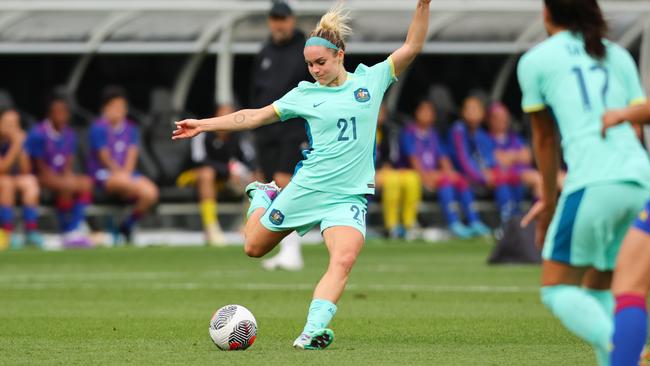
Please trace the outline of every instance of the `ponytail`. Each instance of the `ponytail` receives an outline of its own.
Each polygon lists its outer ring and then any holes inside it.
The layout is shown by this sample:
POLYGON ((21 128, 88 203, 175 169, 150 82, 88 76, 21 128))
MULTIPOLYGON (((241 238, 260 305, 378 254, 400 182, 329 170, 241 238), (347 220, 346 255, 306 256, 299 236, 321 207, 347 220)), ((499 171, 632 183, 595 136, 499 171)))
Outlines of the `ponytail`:
POLYGON ((584 40, 586 52, 594 58, 601 60, 606 57, 606 49, 602 39, 605 37, 608 27, 601 10, 596 0, 545 0, 545 4, 555 25, 566 27, 570 31, 581 34, 584 40))
POLYGON ((346 12, 340 3, 328 11, 320 20, 315 29, 311 32, 310 37, 319 37, 329 41, 341 50, 345 50, 345 37, 352 33, 348 23, 350 19, 349 14, 347 11, 346 12))

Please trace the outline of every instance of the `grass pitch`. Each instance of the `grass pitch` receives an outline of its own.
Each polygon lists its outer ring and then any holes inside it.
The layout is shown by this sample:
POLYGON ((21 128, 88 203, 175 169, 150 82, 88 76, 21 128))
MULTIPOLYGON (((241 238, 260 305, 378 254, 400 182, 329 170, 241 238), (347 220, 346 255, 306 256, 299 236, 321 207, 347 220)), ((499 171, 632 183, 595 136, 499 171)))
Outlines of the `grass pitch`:
POLYGON ((70 365, 291 365, 308 364, 337 365, 590 365, 595 363, 590 348, 566 331, 538 301, 539 268, 535 266, 488 266, 484 263, 491 247, 482 242, 454 242, 436 244, 369 241, 357 263, 332 325, 337 337, 329 350, 314 352, 296 351, 290 346, 303 327, 312 289, 326 267, 327 255, 324 245, 304 247, 306 269, 299 273, 263 272, 257 260, 246 258, 240 247, 214 248, 123 248, 57 252, 20 251, 0 253, 0 365, 24 365, 47 364, 70 365), (249 308, 257 318, 259 329, 257 342, 248 350, 243 352, 222 352, 213 345, 208 334, 209 319, 216 309, 232 302, 249 308))

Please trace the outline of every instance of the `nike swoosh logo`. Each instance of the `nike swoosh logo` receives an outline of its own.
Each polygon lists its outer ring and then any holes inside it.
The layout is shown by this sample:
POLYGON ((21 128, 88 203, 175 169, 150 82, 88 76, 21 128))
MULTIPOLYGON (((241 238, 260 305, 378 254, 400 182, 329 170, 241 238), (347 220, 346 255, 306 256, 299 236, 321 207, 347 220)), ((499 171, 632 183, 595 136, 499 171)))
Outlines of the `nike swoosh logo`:
POLYGON ((324 101, 320 103, 315 103, 314 102, 313 107, 316 108, 326 102, 327 101, 324 101))

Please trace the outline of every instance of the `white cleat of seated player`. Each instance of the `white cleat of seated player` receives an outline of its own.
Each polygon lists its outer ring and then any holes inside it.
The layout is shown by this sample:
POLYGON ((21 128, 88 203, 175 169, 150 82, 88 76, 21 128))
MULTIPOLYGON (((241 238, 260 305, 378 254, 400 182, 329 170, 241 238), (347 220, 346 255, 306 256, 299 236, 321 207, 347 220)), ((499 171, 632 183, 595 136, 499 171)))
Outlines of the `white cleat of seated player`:
POLYGON ((301 256, 289 255, 281 252, 273 257, 267 260, 262 261, 262 265, 264 269, 269 270, 277 270, 296 271, 300 271, 304 267, 304 263, 301 256))

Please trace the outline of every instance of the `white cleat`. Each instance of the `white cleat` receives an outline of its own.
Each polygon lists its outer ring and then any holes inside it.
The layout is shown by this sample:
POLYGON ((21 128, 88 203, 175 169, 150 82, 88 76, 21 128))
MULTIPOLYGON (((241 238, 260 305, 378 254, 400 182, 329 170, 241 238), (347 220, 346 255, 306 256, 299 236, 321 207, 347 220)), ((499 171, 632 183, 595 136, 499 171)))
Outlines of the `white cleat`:
POLYGON ((276 184, 274 180, 269 183, 264 183, 256 181, 247 185, 245 189, 245 193, 251 201, 253 197, 253 193, 257 190, 264 191, 268 195, 271 200, 275 199, 281 190, 276 184))
POLYGON ((267 270, 271 271, 275 270, 300 271, 304 267, 304 263, 301 257, 290 257, 286 255, 281 252, 271 258, 267 260, 262 261, 262 267, 267 270))
POLYGON ((310 334, 306 333, 303 333, 294 341, 293 346, 295 349, 304 350, 321 350, 326 348, 333 342, 334 338, 334 332, 330 329, 324 328, 316 331, 310 334))
POLYGON ((216 224, 209 226, 205 228, 205 236, 206 242, 208 246, 217 247, 222 247, 226 245, 226 241, 225 236, 220 226, 216 224))

